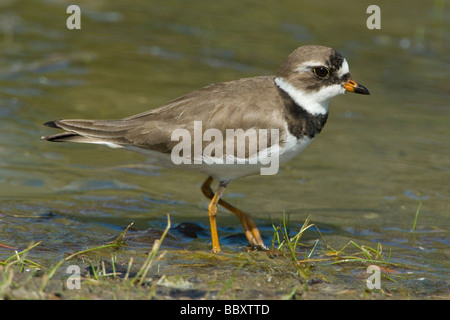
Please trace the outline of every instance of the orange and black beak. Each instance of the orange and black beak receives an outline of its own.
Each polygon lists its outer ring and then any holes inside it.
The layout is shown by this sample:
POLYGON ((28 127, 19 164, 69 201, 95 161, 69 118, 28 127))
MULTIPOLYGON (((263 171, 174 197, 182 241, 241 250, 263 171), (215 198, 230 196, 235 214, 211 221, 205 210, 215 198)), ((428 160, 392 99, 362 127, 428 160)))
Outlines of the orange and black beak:
POLYGON ((344 84, 342 85, 346 90, 352 92, 366 95, 370 95, 370 93, 367 88, 359 84, 353 80, 349 80, 344 84))

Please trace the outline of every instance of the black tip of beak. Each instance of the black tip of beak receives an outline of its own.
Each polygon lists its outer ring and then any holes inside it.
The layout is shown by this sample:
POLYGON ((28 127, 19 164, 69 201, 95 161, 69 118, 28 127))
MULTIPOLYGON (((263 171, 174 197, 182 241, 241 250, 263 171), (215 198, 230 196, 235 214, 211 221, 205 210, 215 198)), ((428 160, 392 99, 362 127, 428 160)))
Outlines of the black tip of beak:
POLYGON ((370 95, 370 94, 369 90, 365 87, 359 84, 354 88, 354 93, 362 94, 366 95, 370 95))
POLYGON ((359 84, 355 81, 351 79, 342 85, 347 91, 348 91, 360 94, 369 95, 370 95, 370 93, 368 89, 362 85, 359 84))

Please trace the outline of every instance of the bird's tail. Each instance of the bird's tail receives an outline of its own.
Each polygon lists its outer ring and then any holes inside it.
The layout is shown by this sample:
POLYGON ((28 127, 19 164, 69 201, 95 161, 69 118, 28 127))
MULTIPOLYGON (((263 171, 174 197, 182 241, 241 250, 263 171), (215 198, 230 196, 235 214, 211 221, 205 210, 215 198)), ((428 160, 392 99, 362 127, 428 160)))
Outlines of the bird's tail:
POLYGON ((126 136, 129 130, 133 128, 133 122, 120 120, 57 120, 44 123, 44 125, 49 127, 62 129, 66 131, 58 134, 41 137, 44 140, 55 142, 76 142, 83 143, 106 144, 114 147, 120 147, 129 144, 129 142, 126 136))

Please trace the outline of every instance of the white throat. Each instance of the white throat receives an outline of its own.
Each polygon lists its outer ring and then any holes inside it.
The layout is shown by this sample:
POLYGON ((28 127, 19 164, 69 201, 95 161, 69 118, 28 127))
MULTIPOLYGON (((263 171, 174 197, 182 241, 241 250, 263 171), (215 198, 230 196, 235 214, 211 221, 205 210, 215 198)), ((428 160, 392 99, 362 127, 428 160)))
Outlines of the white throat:
POLYGON ((330 100, 334 97, 341 94, 345 94, 345 89, 340 85, 333 85, 321 88, 320 90, 312 93, 307 93, 293 86, 288 82, 284 79, 280 77, 275 77, 275 83, 278 87, 289 95, 294 101, 308 112, 313 115, 323 115, 328 113, 328 105, 330 100))

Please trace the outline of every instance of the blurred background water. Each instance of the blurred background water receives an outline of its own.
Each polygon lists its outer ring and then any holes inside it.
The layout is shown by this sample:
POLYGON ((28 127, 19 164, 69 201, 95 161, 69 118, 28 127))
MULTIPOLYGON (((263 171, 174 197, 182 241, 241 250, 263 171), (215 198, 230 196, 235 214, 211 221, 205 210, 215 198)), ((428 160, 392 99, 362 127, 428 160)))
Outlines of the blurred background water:
MULTIPOLYGON (((449 254, 450 166, 450 82, 450 19, 447 1, 398 1, 381 3, 381 29, 369 30, 366 25, 368 1, 346 2, 290 1, 139 1, 76 1, 81 9, 81 30, 68 30, 66 9, 73 1, 57 0, 27 1, 3 0, 0 5, 0 243, 24 249, 31 241, 43 241, 36 258, 44 263, 55 263, 66 251, 77 250, 117 232, 133 220, 137 228, 164 228, 168 212, 174 224, 193 223, 203 229, 199 241, 181 233, 172 246, 210 250, 207 202, 199 190, 205 177, 198 174, 165 169, 137 154, 94 145, 55 144, 41 141, 40 136, 56 132, 41 125, 46 121, 62 118, 121 118, 150 109, 205 85, 251 76, 274 74, 291 51, 304 44, 320 44, 335 48, 347 58, 353 78, 370 90, 371 96, 347 95, 332 100, 328 123, 319 137, 298 157, 282 167, 277 176, 253 176, 231 183, 224 198, 254 216, 268 243, 273 235, 272 222, 280 222, 283 211, 288 213, 294 230, 310 215, 329 241, 338 247, 351 240, 378 243, 393 250, 393 260, 417 266, 419 270, 417 278, 431 281, 423 290, 425 295, 448 287, 449 254), (410 233, 419 203, 421 208, 414 236, 410 233)), ((220 238, 226 250, 241 250, 246 241, 238 220, 223 209, 218 216, 220 238)), ((0 257, 12 254, 6 250, 0 252, 0 257)))

